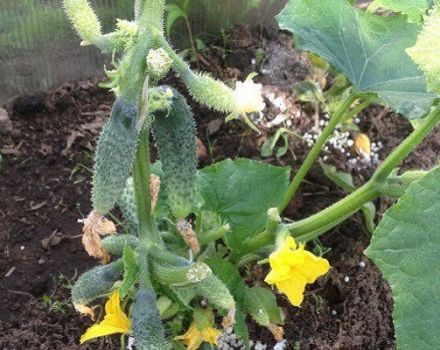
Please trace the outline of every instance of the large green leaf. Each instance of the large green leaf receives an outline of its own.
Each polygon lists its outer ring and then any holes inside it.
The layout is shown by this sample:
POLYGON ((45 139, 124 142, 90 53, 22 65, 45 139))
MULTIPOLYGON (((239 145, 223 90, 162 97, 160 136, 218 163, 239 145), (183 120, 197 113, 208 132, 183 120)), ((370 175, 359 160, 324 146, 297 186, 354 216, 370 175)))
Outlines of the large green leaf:
POLYGON ((396 336, 399 350, 440 350, 440 269, 440 168, 437 168, 418 181, 411 184, 407 191, 396 204, 386 212, 373 237, 371 244, 366 253, 379 267, 392 288, 394 297, 394 310, 393 317, 395 325, 396 336))
POLYGON ((346 0, 290 0, 287 6, 277 17, 280 27, 290 31, 294 34, 298 47, 307 51, 311 51, 327 60, 345 75, 359 91, 376 93, 386 104, 409 118, 419 117, 427 111, 436 95, 427 92, 425 78, 423 74, 406 53, 405 49, 413 45, 421 28, 418 24, 408 23, 404 16, 381 17, 352 7, 346 0))
POLYGON ((414 47, 407 49, 407 52, 425 73, 427 78, 429 89, 440 94, 440 0, 431 12, 424 25, 423 31, 420 34, 414 47))
POLYGON ((279 205, 288 187, 290 169, 286 167, 277 167, 261 162, 245 159, 240 159, 233 161, 228 159, 198 171, 197 188, 204 201, 203 209, 212 211, 218 214, 231 225, 231 232, 226 235, 226 242, 231 249, 239 250, 244 239, 250 235, 256 233, 263 228, 267 217, 266 213, 268 209, 279 205))
POLYGON ((420 20, 423 14, 425 14, 429 8, 431 8, 433 4, 433 0, 374 0, 369 7, 369 11, 375 11, 379 9, 385 9, 402 14, 407 15, 409 19, 414 20, 420 20))

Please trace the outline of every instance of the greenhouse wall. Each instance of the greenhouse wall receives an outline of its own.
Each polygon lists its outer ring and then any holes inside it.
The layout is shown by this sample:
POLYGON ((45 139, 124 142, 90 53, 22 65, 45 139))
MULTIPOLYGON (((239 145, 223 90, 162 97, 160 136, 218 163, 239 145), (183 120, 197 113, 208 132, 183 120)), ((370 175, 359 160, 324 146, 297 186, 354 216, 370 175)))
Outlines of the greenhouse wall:
MULTIPOLYGON (((86 79, 101 73, 106 59, 93 47, 81 47, 79 38, 75 36, 63 12, 61 0, 0 0, 0 104, 15 96, 51 88, 64 82, 86 79)), ((274 25, 273 17, 286 0, 191 0, 189 8, 191 25, 194 35, 207 40, 210 34, 218 34, 222 29, 226 29, 235 24, 257 24, 274 25)), ((116 18, 133 19, 133 0, 90 0, 102 23, 105 31, 113 30, 116 18)), ((183 48, 187 45, 186 29, 182 23, 177 22, 171 35, 174 43, 183 48)), ((170 1, 178 4, 180 0, 170 1)))

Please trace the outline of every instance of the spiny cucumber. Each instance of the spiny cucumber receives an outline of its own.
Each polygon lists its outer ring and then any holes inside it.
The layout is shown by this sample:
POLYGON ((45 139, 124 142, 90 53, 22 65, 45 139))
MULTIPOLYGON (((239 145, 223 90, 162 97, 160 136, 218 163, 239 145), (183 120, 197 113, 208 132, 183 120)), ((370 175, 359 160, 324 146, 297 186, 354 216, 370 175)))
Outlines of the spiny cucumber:
POLYGON ((212 275, 193 285, 199 295, 207 299, 211 304, 220 309, 229 310, 235 308, 235 302, 227 286, 214 275, 212 275))
POLYGON ((120 235, 112 235, 105 237, 102 241, 102 245, 105 250, 110 254, 116 256, 122 256, 125 244, 128 244, 130 248, 135 249, 139 243, 139 239, 135 236, 130 234, 122 234, 120 235))
POLYGON ((126 182, 126 185, 118 202, 118 205, 121 210, 124 217, 127 228, 129 233, 133 235, 138 235, 138 225, 137 210, 135 200, 134 187, 133 178, 129 177, 126 182))
POLYGON ((135 155, 138 135, 138 131, 136 125, 138 110, 136 104, 127 101, 119 97, 115 103, 112 110, 111 115, 102 132, 98 142, 95 157, 92 198, 93 206, 100 214, 105 215, 112 209, 121 195, 126 183, 127 178, 129 177, 132 164, 135 155))
POLYGON ((144 350, 163 350, 168 348, 165 338, 165 332, 160 317, 159 311, 157 307, 156 296, 154 290, 145 290, 141 288, 138 292, 134 303, 132 307, 132 321, 133 333, 135 340, 137 349, 144 350))
POLYGON ((104 266, 97 266, 86 272, 80 276, 72 288, 72 300, 75 305, 85 305, 94 300, 105 295, 110 292, 115 282, 119 280, 124 268, 122 260, 121 259, 104 266))
POLYGON ((160 159, 162 163, 163 175, 162 179, 165 185, 167 196, 167 203, 173 215, 179 219, 183 219, 191 212, 194 200, 195 192, 197 162, 196 151, 196 131, 195 124, 192 113, 184 97, 174 89, 170 88, 173 92, 173 100, 170 109, 166 111, 155 111, 153 126, 156 143, 160 159))

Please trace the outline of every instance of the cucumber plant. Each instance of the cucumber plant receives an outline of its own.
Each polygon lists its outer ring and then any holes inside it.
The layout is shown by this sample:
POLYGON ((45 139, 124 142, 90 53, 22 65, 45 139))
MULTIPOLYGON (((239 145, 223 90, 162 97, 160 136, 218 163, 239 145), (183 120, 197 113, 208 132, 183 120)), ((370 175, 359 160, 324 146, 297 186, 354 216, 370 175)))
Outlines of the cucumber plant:
MULTIPOLYGON (((347 93, 297 173, 290 179, 290 169, 247 159, 225 160, 197 171, 195 123, 190 108, 183 95, 170 86, 160 85, 160 80, 171 68, 178 74, 193 99, 210 108, 230 115, 226 119, 240 118, 253 127, 248 114, 261 113, 264 108, 260 85, 250 79, 237 83, 234 89, 204 73, 194 72, 167 41, 164 29, 165 0, 135 0, 134 21, 118 20, 116 31, 105 34, 88 0, 64 0, 65 11, 85 45, 94 45, 104 52, 113 53, 113 69, 106 71, 109 81, 104 85, 114 91, 116 99, 111 115, 100 136, 96 150, 92 197, 93 211, 84 221, 83 241, 87 252, 108 264, 96 267, 80 276, 72 289, 72 299, 77 310, 94 317, 93 306, 99 298, 108 297, 104 318, 89 328, 81 338, 81 343, 100 336, 120 333, 123 348, 126 334, 132 338, 137 349, 196 349, 204 343, 217 344, 223 328, 232 328, 245 348, 249 350, 249 336, 246 324, 247 315, 272 332, 277 341, 283 338, 283 314, 270 288, 244 283, 244 267, 256 261, 271 264, 265 281, 276 286, 295 307, 303 302, 305 286, 326 273, 330 267, 327 260, 306 250, 305 245, 336 226, 359 210, 363 210, 373 230, 371 202, 383 195, 400 199, 379 224, 367 253, 383 270, 395 294, 395 315, 397 339, 401 349, 439 349, 440 341, 437 331, 440 321, 433 309, 437 308, 438 273, 434 267, 440 262, 437 212, 440 201, 438 194, 440 171, 411 171, 398 175, 398 166, 440 121, 439 91, 440 3, 426 1, 424 10, 416 18, 405 13, 387 17, 356 9, 347 0, 291 0, 277 18, 281 28, 293 32, 298 48, 322 58, 349 83, 347 93), (357 101, 382 103, 414 121, 414 131, 382 163, 368 182, 356 189, 346 177, 329 168, 323 170, 351 194, 311 217, 289 223, 281 216, 337 125, 351 114, 357 101), (106 216, 117 206, 126 221, 117 228, 106 216), (150 133, 153 137, 160 159, 152 165, 150 160, 150 133)), ((391 0, 376 3, 392 5, 391 0)))

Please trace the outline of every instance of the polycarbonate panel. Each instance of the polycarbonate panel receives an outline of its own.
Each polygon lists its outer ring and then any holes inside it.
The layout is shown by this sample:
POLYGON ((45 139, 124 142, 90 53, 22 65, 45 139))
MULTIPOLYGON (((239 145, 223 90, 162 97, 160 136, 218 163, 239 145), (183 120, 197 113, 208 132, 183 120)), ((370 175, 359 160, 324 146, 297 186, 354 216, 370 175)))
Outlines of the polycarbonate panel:
MULTIPOLYGON (((14 96, 51 88, 68 81, 86 79, 102 72, 104 58, 94 47, 79 47, 79 38, 75 36, 63 12, 60 0, 0 0, 0 104, 14 96)), ((281 0, 191 0, 190 7, 191 26, 195 35, 211 33, 215 34, 237 23, 248 23, 254 25, 258 23, 274 23, 273 17, 285 1, 281 0)), ((133 0, 90 0, 91 3, 98 15, 105 31, 112 31, 115 25, 115 18, 132 19, 133 0)), ((177 23, 172 38, 183 47, 186 41, 186 29, 182 23, 177 23)), ((178 4, 180 0, 169 1, 178 4)))

